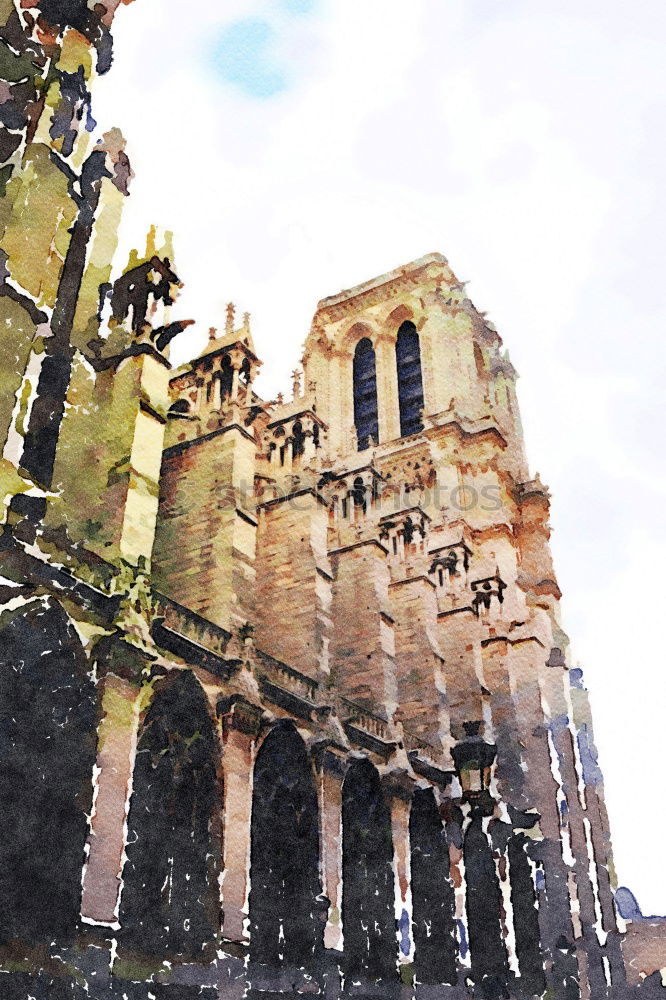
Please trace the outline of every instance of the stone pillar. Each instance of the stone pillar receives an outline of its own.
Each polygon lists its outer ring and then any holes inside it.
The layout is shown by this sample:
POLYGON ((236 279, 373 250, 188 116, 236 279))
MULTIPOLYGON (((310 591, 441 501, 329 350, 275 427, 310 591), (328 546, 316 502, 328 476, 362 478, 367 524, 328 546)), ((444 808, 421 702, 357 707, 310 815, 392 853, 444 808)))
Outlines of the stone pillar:
POLYGON ((619 944, 617 923, 613 898, 613 887, 611 882, 612 856, 609 824, 604 801, 602 774, 598 764, 589 698, 581 676, 578 671, 571 671, 569 676, 570 684, 569 692, 572 706, 572 720, 576 733, 578 748, 576 759, 577 770, 585 788, 584 798, 586 818, 589 822, 588 846, 591 860, 595 866, 596 878, 594 888, 598 896, 602 928, 607 936, 605 952, 610 964, 612 986, 622 989, 625 985, 626 977, 619 944))
POLYGON ((575 932, 571 917, 572 902, 567 877, 569 870, 562 854, 562 839, 568 835, 559 809, 563 794, 554 777, 547 725, 542 704, 539 675, 544 668, 546 649, 536 634, 536 622, 535 633, 526 631, 520 639, 512 642, 500 636, 487 639, 483 648, 484 674, 492 691, 492 713, 498 752, 496 775, 502 797, 510 806, 515 828, 531 830, 538 819, 538 839, 528 841, 529 856, 540 863, 538 920, 547 986, 565 997, 576 997, 576 961, 572 954, 575 932))
POLYGON ((425 295, 427 305, 427 320, 419 330, 426 414, 434 414, 448 409, 452 401, 459 405, 464 403, 466 409, 477 409, 481 401, 481 392, 474 359, 472 322, 466 311, 455 306, 444 305, 438 295, 425 295))
POLYGON ((256 446, 254 438, 243 426, 233 423, 201 438, 176 444, 164 451, 160 487, 160 507, 153 553, 153 579, 157 590, 229 632, 255 619, 255 550, 257 526, 253 508, 254 469, 256 446))
POLYGON ((360 706, 391 717, 397 703, 397 686, 393 622, 388 601, 389 573, 386 548, 373 538, 337 549, 330 553, 334 572, 332 615, 333 625, 331 643, 332 676, 340 694, 360 706))
POLYGON ((607 987, 597 926, 601 921, 597 910, 599 903, 590 874, 591 863, 585 827, 584 806, 580 794, 573 734, 570 727, 571 704, 567 697, 568 679, 564 665, 555 664, 542 668, 540 680, 543 692, 549 708, 549 726, 555 760, 561 783, 561 792, 567 803, 567 821, 563 826, 563 835, 568 839, 574 861, 575 884, 580 906, 580 937, 576 940, 583 992, 586 988, 585 976, 592 1000, 606 997, 607 987))
POLYGON ((448 753, 450 742, 450 723, 446 707, 445 666, 437 641, 437 599, 435 584, 425 575, 414 576, 394 581, 390 586, 391 609, 395 623, 396 658, 398 672, 399 718, 409 732, 425 740, 435 749, 441 751, 443 746, 448 753))
POLYGON ((322 880, 322 893, 329 901, 327 920, 324 933, 324 948, 339 951, 343 950, 342 907, 342 785, 344 777, 344 763, 340 756, 332 749, 327 747, 318 753, 318 791, 320 818, 320 865, 322 880))
MULTIPOLYGON (((212 390, 211 409, 215 410, 219 410, 222 404, 221 387, 221 381, 219 377, 213 377, 211 380, 212 390)), ((218 368, 218 374, 219 372, 219 366, 218 368)))
POLYGON ((117 921, 126 826, 139 719, 143 700, 142 688, 133 682, 108 672, 101 682, 102 719, 98 731, 97 777, 95 783, 95 795, 89 840, 89 853, 84 872, 81 913, 84 921, 112 925, 117 921))
POLYGON ((317 448, 315 444, 313 435, 314 425, 314 421, 310 418, 307 422, 307 427, 303 426, 306 431, 306 435, 304 443, 304 449, 302 457, 302 465, 306 466, 316 458, 317 448))
POLYGON ((327 553, 328 507, 320 494, 311 489, 306 489, 266 502, 259 507, 257 574, 257 622, 256 643, 261 650, 315 680, 327 679, 329 672, 329 639, 331 628, 331 571, 327 553))
POLYGON ((233 403, 238 399, 238 384, 240 371, 238 359, 234 362, 232 362, 231 377, 231 397, 233 403))
POLYGON ((239 697, 232 697, 218 703, 218 712, 222 725, 222 758, 223 792, 222 814, 223 842, 222 903, 223 912, 222 933, 226 940, 241 943, 248 943, 248 911, 252 800, 253 745, 259 731, 261 709, 239 697))
POLYGON ((377 386, 379 429, 379 443, 394 440, 400 437, 400 427, 398 385, 395 349, 395 335, 381 334, 377 339, 375 345, 376 376, 377 386))
POLYGON ((467 607, 448 612, 440 612, 438 616, 438 646, 444 658, 445 683, 452 735, 456 739, 463 739, 465 734, 464 722, 481 721, 484 716, 482 690, 484 682, 481 642, 481 626, 471 607, 467 607))
POLYGON ((395 911, 398 940, 398 958, 400 966, 412 963, 414 956, 412 917, 411 877, 411 856, 409 827, 410 809, 413 783, 406 775, 389 773, 383 779, 384 792, 390 808, 392 837, 395 896, 395 911))
MULTIPOLYGON (((349 428, 354 425, 354 408, 353 397, 352 356, 348 350, 332 350, 330 364, 329 405, 329 417, 327 421, 329 432, 329 448, 330 454, 346 454, 350 451, 348 437, 349 428)), ((354 444, 352 450, 356 451, 356 439, 354 435, 354 444)))

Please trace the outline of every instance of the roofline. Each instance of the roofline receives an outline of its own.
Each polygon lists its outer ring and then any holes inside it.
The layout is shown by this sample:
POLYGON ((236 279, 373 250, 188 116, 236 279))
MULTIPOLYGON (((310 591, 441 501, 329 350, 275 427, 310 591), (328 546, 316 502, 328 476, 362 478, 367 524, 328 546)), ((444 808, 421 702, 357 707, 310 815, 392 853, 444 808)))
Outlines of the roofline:
POLYGON ((428 264, 435 263, 449 265, 446 257, 440 253, 434 252, 425 255, 417 259, 374 278, 333 295, 320 299, 317 305, 317 311, 343 302, 378 287, 405 276, 410 273, 425 268, 428 264))

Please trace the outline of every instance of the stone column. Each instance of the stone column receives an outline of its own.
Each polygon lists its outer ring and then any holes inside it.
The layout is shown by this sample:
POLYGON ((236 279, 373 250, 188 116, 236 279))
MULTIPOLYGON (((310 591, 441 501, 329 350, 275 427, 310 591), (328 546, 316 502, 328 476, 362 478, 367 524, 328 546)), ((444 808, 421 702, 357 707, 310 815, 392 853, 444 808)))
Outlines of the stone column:
MULTIPOLYGON (((332 350, 330 362, 329 401, 329 416, 327 421, 329 430, 329 448, 331 454, 347 454, 350 449, 347 437, 348 431, 354 424, 353 386, 352 369, 352 357, 348 350, 332 350)), ((353 451, 356 446, 354 437, 353 451)))
POLYGON ((304 451, 302 457, 302 464, 305 466, 316 458, 317 449, 313 438, 314 422, 311 418, 306 421, 304 419, 303 423, 306 434, 304 445, 304 451))
POLYGON ((413 782, 407 775, 388 772, 383 779, 384 791, 390 808, 391 818, 395 896, 395 909, 398 939, 398 958, 400 966, 412 963, 414 956, 414 948, 412 918, 411 877, 411 856, 409 826, 411 800, 413 789, 413 782))
POLYGON ((232 363, 232 378, 231 395, 230 397, 232 401, 236 401, 238 397, 239 379, 240 364, 237 358, 232 363))
MULTIPOLYGON (((449 750, 450 736, 450 722, 445 701, 444 661, 436 644, 438 621, 436 587, 426 575, 415 575, 393 581, 390 586, 391 610, 394 618, 398 683, 399 718, 408 730, 439 750, 444 746, 449 750)), ((409 573, 409 568, 402 571, 409 573)))
MULTIPOLYGON (((221 387, 221 379, 218 377, 212 377, 211 382, 212 387, 211 402, 211 409, 215 410, 219 410, 222 404, 221 387)), ((218 366, 217 372, 218 376, 220 370, 218 366)))
POLYGON ((379 442, 391 441, 400 437, 400 426, 399 403, 397 369, 395 349, 395 335, 382 334, 376 339, 375 350, 377 393, 379 424, 379 442))
POLYGON ((343 950, 342 921, 341 917, 342 905, 342 786, 345 769, 343 758, 330 747, 325 747, 316 753, 318 772, 318 791, 320 818, 320 863, 322 879, 322 893, 329 901, 328 914, 324 934, 324 948, 339 951, 343 950))
POLYGON ((84 872, 81 914, 84 921, 112 925, 117 921, 126 826, 139 720, 143 699, 143 689, 136 683, 108 672, 101 681, 102 718, 98 732, 97 775, 95 783, 95 795, 89 840, 89 853, 84 872))
POLYGON ((312 679, 327 679, 329 672, 328 646, 331 629, 331 569, 327 552, 328 508, 323 496, 309 488, 261 504, 258 509, 259 519, 257 553, 257 623, 256 641, 258 648, 312 679), (291 558, 286 559, 287 539, 291 558))
POLYGON ((333 569, 332 631, 331 636, 331 673, 340 694, 358 705, 391 717, 397 703, 397 684, 393 624, 388 597, 389 571, 387 561, 387 550, 374 538, 334 550, 330 553, 333 569))
POLYGON ((466 905, 466 886, 464 874, 463 845, 463 833, 464 817, 460 807, 449 800, 445 800, 440 811, 445 824, 446 836, 449 847, 449 871, 454 893, 454 910, 453 915, 456 932, 457 966, 458 976, 463 980, 468 974, 471 963, 466 905))
POLYGON ((251 831, 253 744, 258 734, 261 709, 238 696, 233 696, 218 703, 218 712, 222 725, 222 758, 223 792, 222 814, 223 844, 222 903, 223 911, 222 934, 226 940, 242 943, 248 943, 248 907, 251 831))

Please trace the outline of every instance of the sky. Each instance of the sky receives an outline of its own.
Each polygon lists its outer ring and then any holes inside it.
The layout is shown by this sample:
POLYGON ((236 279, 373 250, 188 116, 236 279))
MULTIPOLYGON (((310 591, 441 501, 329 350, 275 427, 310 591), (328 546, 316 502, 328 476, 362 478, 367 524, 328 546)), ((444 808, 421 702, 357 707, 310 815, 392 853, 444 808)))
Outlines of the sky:
POLYGON ((662 760, 666 713, 666 667, 663 636, 666 561, 665 380, 666 376, 664 259, 666 148, 666 4, 653 0, 391 0, 138 0, 115 17, 115 66, 94 85, 94 113, 101 129, 121 126, 136 175, 121 230, 121 264, 154 222, 174 233, 176 267, 186 285, 176 315, 197 321, 176 343, 175 360, 183 361, 203 348, 209 326, 223 326, 226 301, 251 314, 255 344, 265 366, 257 388, 267 399, 288 388, 318 299, 433 251, 443 252, 475 303, 495 323, 520 374, 519 393, 530 465, 552 489, 552 543, 563 599, 564 622, 591 696, 620 884, 631 887, 645 913, 666 913, 666 867, 661 858, 666 809, 662 760))

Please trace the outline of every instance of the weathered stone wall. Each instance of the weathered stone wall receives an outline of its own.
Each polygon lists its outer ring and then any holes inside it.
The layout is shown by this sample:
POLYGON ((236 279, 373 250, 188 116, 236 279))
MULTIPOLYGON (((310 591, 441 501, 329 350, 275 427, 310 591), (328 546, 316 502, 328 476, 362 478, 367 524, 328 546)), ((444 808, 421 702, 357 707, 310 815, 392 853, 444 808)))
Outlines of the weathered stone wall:
POLYGON ((327 549, 328 509, 318 492, 305 491, 265 503, 260 508, 257 538, 257 621, 256 641, 259 648, 309 677, 327 681, 330 673, 329 646, 331 631, 331 570, 327 549))
POLYGON ((256 521, 253 512, 248 509, 244 492, 253 481, 254 441, 241 427, 232 426, 195 442, 174 446, 164 454, 161 478, 160 506, 154 552, 155 582, 157 589, 224 628, 255 620, 254 599, 256 521))

